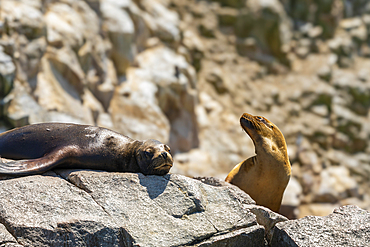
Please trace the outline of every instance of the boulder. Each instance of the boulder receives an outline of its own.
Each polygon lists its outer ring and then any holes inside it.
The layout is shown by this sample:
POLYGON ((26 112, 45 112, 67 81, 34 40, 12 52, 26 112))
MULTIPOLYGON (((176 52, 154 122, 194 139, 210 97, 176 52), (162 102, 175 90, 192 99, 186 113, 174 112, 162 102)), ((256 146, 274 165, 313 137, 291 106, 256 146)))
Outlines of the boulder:
POLYGON ((19 244, 18 244, 17 240, 7 231, 6 227, 2 224, 0 224, 0 244, 3 246, 15 247, 19 247, 24 246, 19 244))
POLYGON ((162 40, 170 42, 178 42, 180 39, 180 33, 179 29, 180 19, 178 13, 169 9, 168 6, 170 1, 152 0, 144 0, 140 2, 145 13, 142 15, 146 25, 149 29, 153 35, 158 37, 162 40))
POLYGON ((115 89, 109 108, 109 112, 112 117, 113 129, 121 133, 123 133, 135 139, 157 139, 164 143, 168 143, 169 139, 169 132, 170 126, 168 120, 158 105, 157 100, 155 96, 158 91, 157 86, 151 82, 151 78, 145 70, 134 68, 130 68, 127 72, 127 82, 126 82, 115 88, 115 89))
POLYGON ((136 57, 137 63, 145 77, 144 79, 154 83, 157 88, 158 92, 150 97, 156 96, 156 103, 161 109, 168 119, 170 123, 170 136, 169 144, 174 152, 180 151, 184 152, 198 146, 198 140, 197 125, 195 111, 197 97, 196 88, 197 83, 194 69, 186 60, 184 56, 177 54, 170 49, 164 46, 159 46, 148 49, 140 54, 136 57))
POLYGON ((296 247, 311 246, 367 246, 370 240, 370 212, 359 208, 359 207, 351 205, 352 206, 344 206, 334 210, 332 214, 324 217, 308 216, 301 219, 277 223, 274 229, 274 234, 271 242, 271 246, 274 247, 282 246, 287 247, 292 246, 296 247))
POLYGON ((5 227, 0 226, 0 238, 25 246, 83 246, 100 246, 104 245, 115 246, 209 246, 240 246, 247 243, 251 246, 265 246, 265 228, 272 229, 275 223, 285 219, 277 220, 277 214, 265 208, 256 206, 249 196, 235 186, 213 179, 207 178, 199 181, 179 175, 171 174, 163 176, 147 176, 131 173, 114 173, 80 170, 56 170, 55 173, 50 171, 42 175, 30 176, 0 180, 0 216, 5 227))
POLYGON ((350 176, 349 169, 343 166, 332 166, 322 171, 320 175, 321 181, 319 188, 313 192, 314 200, 316 202, 329 202, 334 203, 345 198, 350 197, 359 197, 358 185, 355 179, 350 176))
MULTIPOLYGON (((92 116, 90 109, 86 106, 81 107, 86 110, 87 115, 87 120, 79 116, 73 116, 72 114, 64 112, 59 112, 54 109, 48 110, 48 108, 43 108, 34 98, 29 92, 30 91, 28 87, 21 84, 19 81, 15 80, 14 86, 12 90, 2 101, 5 118, 13 127, 19 127, 30 124, 45 122, 66 122, 80 124, 92 123, 92 116), (90 117, 91 119, 90 123, 89 121, 90 117)), ((57 98, 52 100, 59 100, 57 98)), ((50 89, 49 87, 44 90, 50 89)))
POLYGON ((91 39, 91 37, 98 35, 100 25, 96 14, 88 5, 85 1, 59 2, 49 3, 45 15, 45 19, 47 31, 47 38, 48 44, 56 47, 67 46, 78 49, 84 44, 86 40, 91 39))
POLYGON ((127 9, 130 5, 130 1, 111 1, 105 0, 101 2, 100 9, 103 19, 102 28, 108 35, 109 39, 112 44, 111 56, 117 70, 117 74, 124 75, 126 74, 126 70, 131 64, 134 60, 136 53, 134 42, 135 32, 135 28, 134 23, 129 14, 127 9))
POLYGON ((13 85, 13 81, 15 76, 15 66, 12 60, 12 58, 3 52, 3 48, 4 47, 0 46, 0 97, 3 97, 9 93, 13 85))
POLYGON ((91 110, 84 106, 83 106, 81 97, 83 93, 83 82, 77 73, 73 73, 77 70, 77 72, 81 71, 78 66, 72 67, 69 66, 78 65, 77 61, 73 60, 73 57, 67 56, 68 53, 58 53, 63 56, 60 58, 51 54, 43 57, 41 61, 41 65, 42 71, 39 72, 37 76, 37 85, 34 93, 40 106, 47 111, 52 112, 64 113, 71 116, 73 118, 80 120, 77 122, 82 122, 90 124, 94 124, 94 122, 91 110), (65 62, 62 58, 66 58, 65 62))
POLYGON ((41 10, 42 6, 42 0, 28 1, 21 1, 5 0, 1 2, 0 14, 0 18, 1 22, 5 22, 5 26, 8 32, 18 32, 19 34, 23 34, 29 38, 36 38, 41 36, 45 34, 45 22, 43 14, 41 10))
POLYGON ((42 109, 42 108, 29 93, 26 87, 23 86, 20 82, 16 80, 14 86, 12 90, 1 102, 5 105, 3 110, 7 120, 12 126, 16 127, 20 127, 29 124, 33 122, 43 122, 46 111, 42 109))

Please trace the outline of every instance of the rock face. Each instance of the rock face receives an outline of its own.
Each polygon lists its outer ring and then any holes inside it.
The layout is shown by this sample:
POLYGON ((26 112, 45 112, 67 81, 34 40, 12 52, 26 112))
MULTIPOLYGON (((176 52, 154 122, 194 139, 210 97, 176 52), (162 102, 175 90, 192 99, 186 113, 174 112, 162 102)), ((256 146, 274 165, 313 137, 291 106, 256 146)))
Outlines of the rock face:
POLYGON ((42 122, 70 122, 103 126, 138 139, 155 138, 170 145, 176 162, 171 172, 191 176, 214 176, 224 179, 233 166, 254 154, 253 143, 240 127, 239 118, 244 112, 264 116, 276 124, 286 137, 293 172, 292 187, 286 191, 282 213, 291 218, 300 218, 306 215, 326 215, 339 206, 355 204, 364 209, 370 209, 370 130, 369 125, 370 93, 370 3, 363 0, 350 1, 334 0, 319 1, 275 0, 215 0, 211 1, 181 0, 47 0, 2 0, 0 11, 0 131, 15 127, 42 122))
POLYGON ((0 201, 0 242, 17 243, 24 246, 178 246, 237 246, 248 244, 252 246, 265 246, 265 230, 270 231, 275 223, 287 219, 265 208, 256 206, 251 198, 236 187, 214 179, 210 180, 205 178, 197 180, 174 174, 162 176, 146 176, 139 174, 90 171, 57 170, 48 172, 43 175, 12 178, 1 180, 0 201))
POLYGON ((271 247, 284 246, 300 247, 307 246, 368 246, 370 239, 370 226, 369 222, 370 218, 370 212, 361 209, 356 206, 343 206, 327 216, 323 217, 308 216, 302 219, 283 222, 276 224, 273 237, 271 243, 271 247))

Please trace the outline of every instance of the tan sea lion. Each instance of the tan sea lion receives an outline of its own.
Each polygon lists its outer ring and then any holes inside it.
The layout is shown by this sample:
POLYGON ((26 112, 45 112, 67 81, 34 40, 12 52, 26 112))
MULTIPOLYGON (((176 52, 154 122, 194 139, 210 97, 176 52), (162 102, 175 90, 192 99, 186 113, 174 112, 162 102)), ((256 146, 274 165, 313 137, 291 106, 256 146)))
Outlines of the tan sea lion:
POLYGON ((168 173, 173 164, 173 160, 168 146, 158 141, 154 140, 138 141, 105 128, 83 125, 60 123, 41 123, 17 128, 0 134, 0 157, 8 159, 12 159, 13 161, 0 162, 0 174, 17 175, 22 175, 39 174, 56 167, 61 168, 72 168, 95 169, 119 172, 138 172, 148 175, 163 175, 168 173))
POLYGON ((255 200, 257 204, 267 207, 276 212, 278 212, 281 205, 282 197, 291 175, 291 167, 287 152, 287 146, 283 135, 276 125, 265 118, 260 116, 253 116, 245 112, 240 119, 241 126, 250 137, 254 143, 256 156, 251 157, 236 165, 224 180, 237 186, 251 196, 255 200))

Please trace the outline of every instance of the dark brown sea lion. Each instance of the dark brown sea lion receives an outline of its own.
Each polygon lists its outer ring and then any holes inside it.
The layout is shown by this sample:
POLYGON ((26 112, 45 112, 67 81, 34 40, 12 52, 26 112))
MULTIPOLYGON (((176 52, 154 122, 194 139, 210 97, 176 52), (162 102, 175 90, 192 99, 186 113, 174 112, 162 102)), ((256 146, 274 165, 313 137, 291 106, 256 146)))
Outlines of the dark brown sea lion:
POLYGON ((56 167, 61 168, 71 168, 98 169, 107 171, 124 172, 138 172, 148 175, 163 175, 168 173, 173 164, 173 162, 169 147, 156 140, 149 140, 141 141, 135 140, 108 129, 84 125, 60 123, 41 123, 17 128, 0 134, 0 157, 8 159, 12 159, 14 161, 0 162, 0 174, 19 175, 23 175, 38 174, 56 167))
POLYGON ((243 190, 255 200, 257 204, 267 207, 276 212, 278 212, 281 205, 282 197, 291 175, 291 167, 287 152, 287 146, 283 135, 276 125, 265 118, 260 116, 253 116, 245 112, 240 119, 241 126, 247 133, 253 141, 255 148, 256 156, 251 157, 243 161, 234 167, 225 180, 237 186, 243 190))

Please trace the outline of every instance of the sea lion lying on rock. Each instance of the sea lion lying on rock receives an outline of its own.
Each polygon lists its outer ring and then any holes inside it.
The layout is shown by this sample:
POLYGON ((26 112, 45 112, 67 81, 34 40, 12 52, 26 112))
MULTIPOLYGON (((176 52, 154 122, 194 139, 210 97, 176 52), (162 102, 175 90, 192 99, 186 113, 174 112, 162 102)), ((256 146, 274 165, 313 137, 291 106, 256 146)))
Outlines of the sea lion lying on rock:
POLYGON ((56 167, 61 168, 72 168, 95 169, 116 172, 138 172, 148 175, 164 175, 168 173, 173 164, 173 160, 168 146, 158 141, 152 139, 143 141, 135 140, 108 129, 93 126, 61 123, 41 123, 17 128, 0 134, 0 157, 8 159, 12 159, 14 161, 0 162, 0 174, 17 175, 24 175, 39 174, 56 167))
POLYGON ((291 167, 287 152, 287 146, 283 135, 276 125, 265 118, 260 116, 253 116, 245 112, 240 119, 241 126, 250 137, 254 143, 256 155, 243 161, 234 167, 225 180, 237 186, 251 196, 255 200, 257 204, 267 207, 276 212, 280 209, 283 194, 291 176, 291 167))

